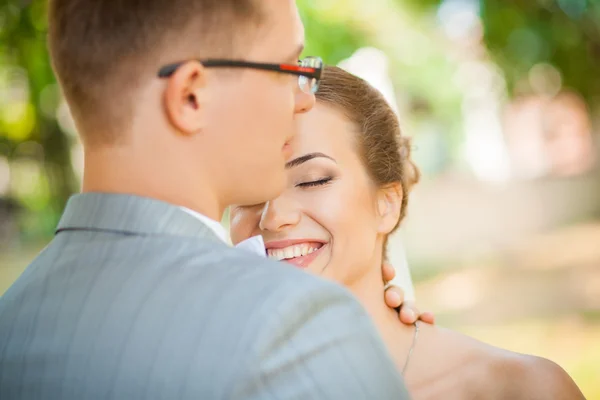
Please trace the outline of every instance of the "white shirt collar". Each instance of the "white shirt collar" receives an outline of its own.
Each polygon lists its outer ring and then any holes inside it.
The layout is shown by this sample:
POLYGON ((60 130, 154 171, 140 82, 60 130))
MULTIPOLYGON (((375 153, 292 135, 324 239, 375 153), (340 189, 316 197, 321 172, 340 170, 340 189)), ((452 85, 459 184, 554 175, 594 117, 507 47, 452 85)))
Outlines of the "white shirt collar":
POLYGON ((209 228, 222 240, 226 243, 229 243, 228 239, 228 235, 226 230, 221 224, 221 223, 206 216, 197 212, 192 210, 185 207, 179 207, 184 211, 193 216, 205 224, 209 228))
MULTIPOLYGON (((184 207, 180 207, 182 210, 198 219, 210 229, 224 242, 228 244, 230 243, 228 239, 228 233, 221 223, 197 212, 184 207)), ((258 235, 245 240, 237 244, 235 247, 263 257, 266 257, 265 245, 262 236, 258 235)))

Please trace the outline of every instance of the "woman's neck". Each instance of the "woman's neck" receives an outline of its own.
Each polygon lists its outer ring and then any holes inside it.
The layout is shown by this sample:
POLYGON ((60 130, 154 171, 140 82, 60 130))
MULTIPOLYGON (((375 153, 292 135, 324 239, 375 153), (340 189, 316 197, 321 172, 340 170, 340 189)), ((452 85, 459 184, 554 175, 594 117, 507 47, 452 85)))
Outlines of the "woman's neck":
POLYGON ((384 284, 382 280, 381 269, 381 259, 374 261, 366 274, 348 287, 361 302, 374 322, 391 355, 399 369, 403 367, 414 337, 414 327, 402 324, 399 320, 398 312, 388 307, 385 302, 384 297, 384 284))

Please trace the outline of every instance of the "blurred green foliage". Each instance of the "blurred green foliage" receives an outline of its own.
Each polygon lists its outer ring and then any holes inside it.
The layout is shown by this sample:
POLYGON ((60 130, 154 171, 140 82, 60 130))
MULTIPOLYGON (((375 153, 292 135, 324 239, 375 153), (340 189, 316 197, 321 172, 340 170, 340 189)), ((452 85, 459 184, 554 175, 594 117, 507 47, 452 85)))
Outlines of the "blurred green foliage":
MULTIPOLYGON (((548 63, 557 68, 562 74, 563 85, 579 92, 596 108, 600 103, 600 80, 597 76, 597 72, 600 67, 600 0, 472 0, 479 5, 484 31, 484 39, 487 47, 494 60, 502 69, 512 91, 516 90, 519 82, 526 79, 531 68, 538 63, 548 63)), ((410 5, 422 15, 434 13, 441 0, 410 0, 410 5)), ((407 0, 396 0, 396 4, 403 4, 407 0)))
POLYGON ((7 157, 11 166, 11 179, 7 196, 16 199, 26 210, 21 221, 23 231, 32 236, 45 235, 53 230, 60 212, 69 196, 77 187, 71 163, 71 139, 60 127, 56 118, 59 97, 46 49, 45 31, 46 27, 46 1, 39 0, 28 2, 12 0, 4 0, 0 10, 0 111, 0 157, 7 157))
POLYGON ((496 0, 485 2, 483 18, 486 29, 486 40, 490 49, 495 56, 495 61, 502 67, 510 82, 514 84, 536 63, 544 62, 557 66, 562 74, 564 85, 575 89, 591 102, 597 103, 600 99, 600 79, 596 77, 600 63, 600 3, 596 0, 581 0, 535 1, 529 2, 496 0))

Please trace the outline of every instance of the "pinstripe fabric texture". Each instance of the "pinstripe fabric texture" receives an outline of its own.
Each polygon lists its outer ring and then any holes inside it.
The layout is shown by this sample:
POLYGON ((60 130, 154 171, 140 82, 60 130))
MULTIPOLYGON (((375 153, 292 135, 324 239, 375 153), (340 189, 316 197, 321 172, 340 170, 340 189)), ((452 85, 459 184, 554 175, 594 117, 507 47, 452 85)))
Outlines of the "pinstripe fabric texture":
POLYGON ((197 219, 174 206, 150 199, 126 195, 89 193, 74 196, 69 202, 59 225, 59 233, 0 300, 0 399, 127 399, 403 399, 408 398, 402 382, 373 325, 361 307, 345 289, 292 268, 228 247, 197 219))

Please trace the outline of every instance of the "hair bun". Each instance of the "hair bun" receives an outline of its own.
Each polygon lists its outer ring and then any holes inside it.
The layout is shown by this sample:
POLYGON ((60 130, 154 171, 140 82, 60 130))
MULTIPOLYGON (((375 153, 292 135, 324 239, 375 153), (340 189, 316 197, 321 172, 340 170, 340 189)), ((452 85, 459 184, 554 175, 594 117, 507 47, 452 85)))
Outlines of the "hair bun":
POLYGON ((412 186, 419 182, 420 178, 420 172, 418 168, 411 158, 412 144, 412 140, 410 137, 402 136, 398 140, 399 146, 399 152, 401 157, 402 163, 402 170, 403 182, 404 190, 408 192, 412 189, 412 186))

